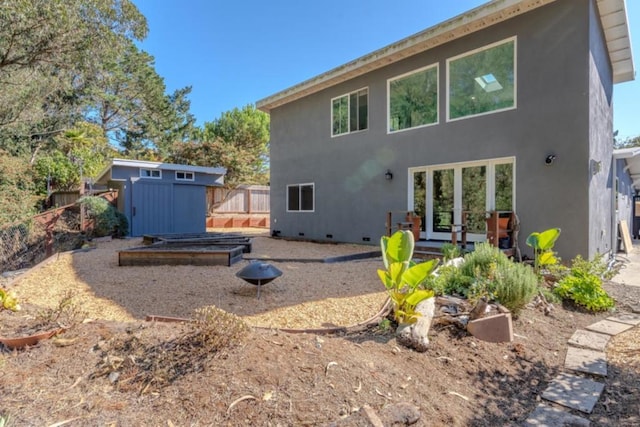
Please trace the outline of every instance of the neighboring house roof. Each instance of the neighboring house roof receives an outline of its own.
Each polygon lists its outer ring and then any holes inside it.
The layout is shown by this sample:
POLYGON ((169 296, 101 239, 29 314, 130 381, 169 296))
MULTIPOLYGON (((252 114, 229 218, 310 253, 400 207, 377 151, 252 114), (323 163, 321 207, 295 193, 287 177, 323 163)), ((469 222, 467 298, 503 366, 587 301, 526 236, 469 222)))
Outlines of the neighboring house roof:
POLYGON ((226 169, 222 167, 208 167, 187 165, 147 161, 123 159, 113 159, 109 165, 98 175, 96 182, 100 182, 109 172, 113 166, 118 166, 149 169, 172 170, 207 174, 212 175, 226 175, 226 169))
POLYGON ((624 159, 627 165, 625 169, 629 174, 632 180, 632 184, 636 190, 640 190, 640 147, 632 147, 628 148, 618 149, 614 150, 613 155, 615 159, 624 159))
MULTIPOLYGON (((332 86, 419 53, 494 25, 558 0, 494 0, 418 33, 303 82, 256 102, 257 108, 265 112, 332 86)), ((597 0, 598 9, 613 70, 613 83, 627 82, 636 78, 631 46, 625 0, 597 0)))

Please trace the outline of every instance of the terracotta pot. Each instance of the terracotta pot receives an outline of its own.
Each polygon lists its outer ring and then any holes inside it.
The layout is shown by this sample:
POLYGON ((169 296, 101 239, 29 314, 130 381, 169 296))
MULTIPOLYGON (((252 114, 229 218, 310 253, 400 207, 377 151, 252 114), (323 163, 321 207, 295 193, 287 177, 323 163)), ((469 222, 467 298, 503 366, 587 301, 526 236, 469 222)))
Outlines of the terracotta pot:
POLYGON ((64 332, 64 328, 55 329, 31 335, 19 337, 11 338, 4 337, 0 337, 0 342, 7 347, 13 349, 21 349, 25 347, 30 346, 36 345, 39 341, 50 338, 60 333, 64 332))

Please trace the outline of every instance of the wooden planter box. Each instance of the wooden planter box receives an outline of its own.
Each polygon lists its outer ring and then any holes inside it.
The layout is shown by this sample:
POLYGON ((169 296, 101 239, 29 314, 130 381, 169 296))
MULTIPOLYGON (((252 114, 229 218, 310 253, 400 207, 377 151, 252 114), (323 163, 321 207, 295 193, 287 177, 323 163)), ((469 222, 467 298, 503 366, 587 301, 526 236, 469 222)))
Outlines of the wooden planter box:
POLYGON ((125 250, 119 251, 119 266, 142 266, 165 265, 219 265, 230 266, 242 259, 244 246, 193 245, 154 245, 142 247, 130 248, 125 250))

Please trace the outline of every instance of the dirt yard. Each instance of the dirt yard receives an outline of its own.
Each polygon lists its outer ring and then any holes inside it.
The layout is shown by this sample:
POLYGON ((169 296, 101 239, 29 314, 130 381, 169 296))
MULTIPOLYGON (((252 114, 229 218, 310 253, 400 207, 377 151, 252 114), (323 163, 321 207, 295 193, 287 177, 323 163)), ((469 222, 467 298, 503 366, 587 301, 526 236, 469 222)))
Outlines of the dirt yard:
MULTIPOLYGON (((11 284, 24 309, 18 313, 0 311, 0 336, 10 336, 52 313, 63 313, 58 322, 70 327, 63 333, 26 350, 0 350, 0 417, 9 417, 8 425, 125 426, 247 425, 266 426, 334 425, 346 426, 365 425, 366 413, 375 412, 386 425, 451 426, 520 425, 538 403, 539 396, 564 363, 567 340, 575 330, 607 316, 582 313, 571 308, 556 307, 548 317, 534 308, 525 309, 514 323, 515 341, 501 345, 478 341, 452 325, 431 328, 431 348, 425 353, 417 353, 395 343, 393 331, 380 325, 353 333, 334 334, 284 333, 279 328, 323 328, 359 324, 377 313, 387 298, 375 271, 382 266, 381 258, 335 263, 309 262, 326 258, 371 251, 371 246, 320 244, 275 240, 263 235, 255 238, 251 257, 287 260, 270 262, 285 273, 264 287, 258 300, 255 287, 234 276, 248 261, 228 267, 118 267, 116 250, 141 244, 136 239, 101 242, 89 251, 62 254, 11 284), (191 323, 145 322, 146 315, 193 317, 195 309, 213 306, 236 316, 214 313, 219 334, 201 333, 191 323), (246 332, 237 316, 253 327, 246 332), (61 308, 72 294, 72 303, 61 308)), ((593 425, 631 426, 639 424, 640 327, 615 337, 608 349, 610 375, 602 398, 589 418, 593 425)), ((623 309, 640 305, 640 289, 609 283, 607 287, 623 309)))

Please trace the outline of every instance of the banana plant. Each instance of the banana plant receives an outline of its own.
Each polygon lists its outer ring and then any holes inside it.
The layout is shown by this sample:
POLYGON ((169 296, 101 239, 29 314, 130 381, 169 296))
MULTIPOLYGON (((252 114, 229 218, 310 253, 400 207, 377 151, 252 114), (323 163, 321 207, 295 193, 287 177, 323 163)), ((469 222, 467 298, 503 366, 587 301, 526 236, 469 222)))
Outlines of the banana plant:
POLYGON ((378 274, 387 291, 393 304, 394 319, 399 323, 415 323, 420 314, 414 310, 420 302, 434 295, 433 291, 419 288, 420 286, 434 270, 438 263, 436 259, 420 263, 416 263, 412 260, 415 244, 413 235, 411 231, 401 230, 390 236, 382 236, 380 243, 385 270, 378 269, 378 274))
POLYGON ((526 241, 526 244, 534 249, 534 271, 539 274, 541 267, 557 264, 558 260, 553 249, 553 247, 561 232, 561 228, 553 228, 540 232, 534 232, 529 235, 526 241))

